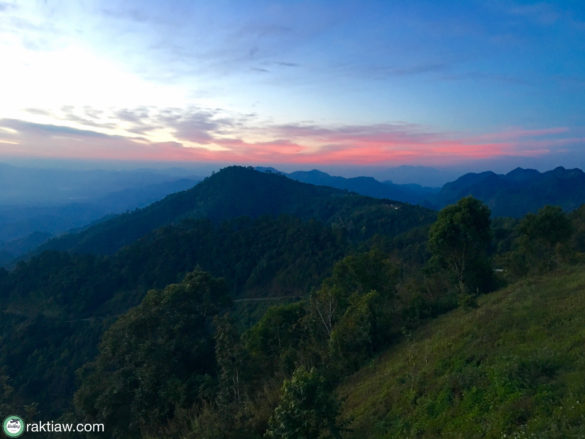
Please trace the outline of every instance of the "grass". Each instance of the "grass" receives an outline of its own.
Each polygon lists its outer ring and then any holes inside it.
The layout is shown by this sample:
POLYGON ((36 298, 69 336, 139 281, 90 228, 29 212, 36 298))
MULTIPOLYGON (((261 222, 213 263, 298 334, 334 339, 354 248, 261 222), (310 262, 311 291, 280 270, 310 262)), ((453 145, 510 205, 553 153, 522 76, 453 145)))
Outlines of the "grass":
POLYGON ((470 310, 458 309, 435 320, 364 367, 340 386, 339 392, 343 400, 343 417, 353 420, 347 438, 548 438, 585 438, 585 269, 581 267, 523 281, 479 299, 479 308, 470 310))

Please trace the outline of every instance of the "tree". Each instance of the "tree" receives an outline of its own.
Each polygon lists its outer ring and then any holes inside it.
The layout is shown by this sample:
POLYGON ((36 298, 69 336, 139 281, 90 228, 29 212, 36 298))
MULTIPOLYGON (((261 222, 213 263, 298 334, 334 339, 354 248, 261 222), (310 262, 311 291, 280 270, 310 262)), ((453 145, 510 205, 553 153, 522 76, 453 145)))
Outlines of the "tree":
POLYGON ((345 257, 334 265, 332 276, 325 283, 331 285, 336 285, 342 289, 348 295, 355 293, 362 295, 374 290, 378 291, 381 296, 387 298, 392 298, 395 294, 396 285, 399 271, 395 262, 386 254, 375 248, 366 252, 354 254, 345 257))
POLYGON ((380 319, 379 313, 382 307, 382 301, 380 295, 373 290, 367 294, 361 295, 353 295, 350 300, 351 303, 340 320, 335 326, 331 334, 329 345, 332 360, 330 367, 343 371, 356 371, 363 361, 372 355, 376 348, 376 342, 381 338, 380 319))
POLYGON ((219 385, 218 402, 219 406, 227 406, 231 404, 238 406, 242 404, 244 397, 244 381, 246 369, 246 352, 241 342, 240 337, 233 320, 228 314, 214 318, 215 328, 215 352, 218 370, 219 385))
POLYGON ((268 439, 297 439, 340 438, 342 427, 338 420, 340 409, 340 404, 334 396, 324 377, 314 368, 309 371, 302 367, 296 370, 290 380, 285 380, 282 387, 282 398, 269 422, 269 427, 264 436, 268 439))
POLYGON ((347 256, 335 264, 332 275, 324 281, 320 289, 313 293, 310 301, 311 313, 315 316, 314 320, 318 322, 328 339, 331 335, 335 324, 344 314, 350 305, 352 296, 363 296, 368 294, 372 291, 376 291, 383 300, 391 304, 396 294, 396 285, 398 281, 399 271, 396 263, 387 255, 376 249, 347 256))
POLYGON ((91 422, 102 422, 107 425, 113 438, 126 438, 140 437, 142 432, 155 432, 171 419, 177 409, 188 409, 196 403, 212 398, 210 390, 216 368, 211 319, 227 304, 226 288, 223 282, 198 269, 187 275, 180 284, 171 284, 163 290, 151 290, 139 305, 120 317, 104 334, 97 359, 81 372, 82 384, 75 396, 75 405, 78 413, 91 422))
POLYGON ((488 255, 491 242, 490 221, 490 213, 489 208, 473 197, 465 197, 456 204, 448 206, 441 210, 435 223, 431 226, 428 243, 432 256, 432 261, 449 274, 456 284, 459 294, 464 295, 474 295, 480 292, 488 291, 493 285, 493 276, 488 255))
POLYGON ((549 271, 555 267, 557 258, 562 252, 562 247, 570 238, 573 230, 570 220, 560 207, 554 206, 545 206, 535 214, 527 214, 520 223, 518 229, 520 235, 516 243, 516 249, 514 256, 516 269, 521 272, 536 271, 549 271))
POLYGON ((289 304, 270 307, 258 322, 244 334, 245 346, 255 370, 256 375, 264 376, 282 373, 288 376, 297 366, 298 357, 302 352, 302 346, 306 339, 305 329, 303 325, 303 318, 306 312, 304 302, 298 302, 289 304))

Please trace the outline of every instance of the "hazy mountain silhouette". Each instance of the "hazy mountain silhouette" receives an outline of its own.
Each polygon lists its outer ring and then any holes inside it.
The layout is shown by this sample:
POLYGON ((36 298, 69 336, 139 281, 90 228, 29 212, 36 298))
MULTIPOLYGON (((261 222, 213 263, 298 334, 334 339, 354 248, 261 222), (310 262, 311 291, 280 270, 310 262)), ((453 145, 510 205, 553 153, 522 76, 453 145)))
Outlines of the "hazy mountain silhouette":
POLYGON ((380 182, 372 177, 363 176, 348 178, 337 176, 332 176, 322 171, 316 169, 309 171, 297 171, 289 173, 285 173, 271 167, 256 167, 255 169, 262 172, 284 175, 294 180, 320 186, 326 186, 349 191, 359 194, 376 198, 382 198, 414 204, 426 206, 431 206, 434 195, 439 192, 439 188, 424 187, 416 184, 395 184, 391 181, 380 182))
POLYGON ((414 184, 404 185, 395 184, 390 181, 381 182, 371 177, 358 177, 348 178, 333 176, 318 170, 310 171, 298 171, 287 174, 292 179, 303 182, 318 185, 328 186, 351 191, 364 195, 379 198, 383 198, 415 204, 428 204, 427 200, 440 190, 437 188, 428 188, 414 184))
MULTIPOLYGON (((535 212, 546 205, 557 205, 566 210, 572 210, 585 203, 585 173, 579 169, 566 169, 558 166, 556 169, 542 173, 533 169, 517 168, 506 174, 497 174, 491 171, 465 174, 454 181, 445 184, 441 189, 424 187, 415 184, 405 185, 396 185, 390 181, 380 182, 371 177, 357 177, 353 178, 335 177, 318 170, 293 172, 285 175, 296 180, 308 183, 342 189, 377 198, 390 199, 420 205, 438 210, 447 205, 455 203, 465 196, 471 195, 487 204, 490 208, 493 216, 519 217, 531 212, 535 212)), ((281 173, 273 168, 261 168, 262 172, 281 173)))
POLYGON ((566 210, 572 210, 585 203, 585 173, 579 169, 566 169, 562 167, 558 167, 553 170, 542 173, 535 170, 518 168, 504 175, 487 172, 466 174, 453 182, 444 185, 437 197, 436 202, 437 207, 454 203, 463 197, 470 195, 475 197, 487 204, 490 208, 493 216, 504 216, 519 217, 531 212, 535 212, 545 205, 554 205, 559 206, 566 210))

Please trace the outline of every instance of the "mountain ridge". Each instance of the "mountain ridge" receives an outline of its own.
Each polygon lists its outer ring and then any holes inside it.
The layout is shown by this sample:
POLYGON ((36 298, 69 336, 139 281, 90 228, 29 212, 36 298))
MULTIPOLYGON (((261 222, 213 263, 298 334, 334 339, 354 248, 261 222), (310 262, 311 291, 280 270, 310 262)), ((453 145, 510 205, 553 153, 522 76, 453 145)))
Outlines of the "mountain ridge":
POLYGON ((370 197, 389 199, 402 202, 430 207, 431 203, 428 200, 434 193, 439 191, 439 188, 427 187, 415 184, 396 184, 389 180, 381 182, 370 176, 361 176, 348 178, 339 176, 333 176, 317 169, 306 171, 296 171, 289 173, 284 173, 274 168, 262 168, 256 168, 263 172, 278 173, 300 182, 346 190, 370 197))
POLYGON ((479 173, 468 173, 458 179, 443 186, 436 199, 436 206, 441 207, 454 203, 466 196, 474 196, 490 207, 493 216, 501 216, 520 217, 526 214, 535 212, 546 205, 556 205, 568 211, 573 210, 585 203, 585 173, 578 168, 568 169, 560 166, 549 171, 541 172, 531 169, 517 168, 505 174, 497 174, 491 171, 479 173))
MULTIPOLYGON (((146 207, 111 218, 79 232, 56 238, 41 246, 38 250, 69 250, 81 252, 111 253, 156 229, 167 225, 179 223, 187 218, 205 218, 215 221, 219 221, 242 216, 258 217, 264 215, 291 215, 304 219, 311 218, 350 229, 355 226, 346 221, 358 221, 358 216, 367 216, 372 225, 361 224, 364 228, 373 230, 383 224, 400 232, 413 225, 428 222, 436 215, 429 210, 395 201, 372 198, 333 188, 302 183, 275 173, 263 173, 250 168, 232 166, 215 173, 190 189, 172 194, 146 207), (377 209, 380 213, 369 215, 377 209)), ((374 233, 367 229, 364 233, 374 233)), ((361 233, 353 229, 352 233, 361 233)))
POLYGON ((518 167, 505 174, 499 174, 493 171, 486 171, 475 173, 467 173, 439 188, 426 187, 415 184, 405 184, 397 185, 389 181, 380 182, 372 177, 356 177, 348 178, 330 175, 319 170, 297 171, 287 174, 272 168, 260 168, 266 172, 278 173, 300 181, 312 184, 333 187, 377 198, 390 199, 423 206, 437 210, 454 203, 466 196, 473 196, 489 206, 494 217, 520 217, 528 213, 534 213, 546 205, 557 205, 568 211, 576 209, 585 202, 585 173, 578 168, 568 169, 561 166, 541 173, 537 170, 518 167))

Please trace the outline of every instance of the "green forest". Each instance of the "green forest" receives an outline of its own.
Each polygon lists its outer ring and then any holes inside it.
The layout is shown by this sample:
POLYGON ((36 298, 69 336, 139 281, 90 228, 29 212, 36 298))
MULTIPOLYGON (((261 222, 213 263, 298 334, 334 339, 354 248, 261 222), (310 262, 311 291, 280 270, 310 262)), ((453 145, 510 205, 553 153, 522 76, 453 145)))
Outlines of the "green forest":
POLYGON ((103 423, 106 431, 94 436, 117 438, 258 438, 462 438, 585 437, 585 276, 585 206, 568 212, 551 205, 519 218, 494 217, 487 206, 470 195, 438 211, 296 182, 285 177, 232 166, 214 174, 190 190, 174 194, 146 208, 130 212, 51 241, 29 259, 8 270, 0 269, 0 408, 28 420, 103 423))

